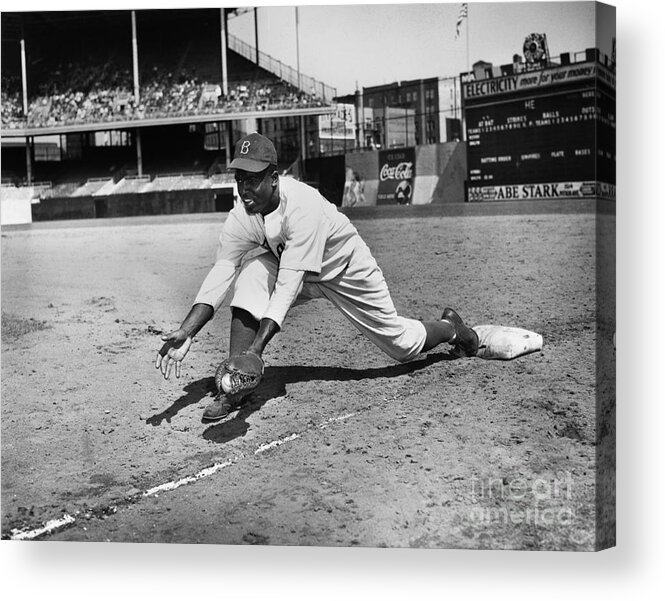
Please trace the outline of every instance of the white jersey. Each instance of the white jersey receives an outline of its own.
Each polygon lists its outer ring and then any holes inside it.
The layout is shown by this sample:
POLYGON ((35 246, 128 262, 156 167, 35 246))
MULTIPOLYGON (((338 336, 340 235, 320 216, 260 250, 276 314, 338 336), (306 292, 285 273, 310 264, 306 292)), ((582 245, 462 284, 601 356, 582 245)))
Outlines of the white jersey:
POLYGON ((345 215, 313 188, 294 179, 279 177, 280 202, 276 210, 265 216, 248 214, 242 205, 234 207, 224 225, 219 240, 216 263, 204 281, 194 303, 207 303, 217 310, 225 297, 244 256, 250 251, 260 247, 270 250, 279 261, 279 270, 283 269, 306 272, 305 282, 327 282, 338 276, 348 264, 355 248, 361 240, 356 229, 345 215))

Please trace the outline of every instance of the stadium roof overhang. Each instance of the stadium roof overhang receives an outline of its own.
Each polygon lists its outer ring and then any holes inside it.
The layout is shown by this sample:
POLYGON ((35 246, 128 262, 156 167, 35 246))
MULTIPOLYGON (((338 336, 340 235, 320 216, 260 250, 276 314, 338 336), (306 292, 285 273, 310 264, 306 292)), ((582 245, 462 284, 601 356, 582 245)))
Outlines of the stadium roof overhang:
POLYGON ((300 116, 315 116, 335 113, 335 108, 330 106, 297 109, 291 108, 255 111, 212 113, 202 115, 175 117, 163 117, 150 119, 107 121, 95 123, 60 125, 45 127, 33 127, 10 129, 3 129, 0 133, 2 140, 14 138, 34 137, 52 135, 141 128, 150 127, 244 120, 250 118, 257 118, 261 119, 300 116))
MULTIPOLYGON (((65 9, 49 11, 3 11, 2 18, 2 36, 4 40, 20 39, 20 30, 21 24, 54 25, 59 23, 81 21, 92 18, 109 17, 125 14, 132 11, 129 9, 114 9, 70 10, 65 9)), ((136 11, 164 15, 171 13, 176 17, 189 13, 201 13, 206 8, 148 8, 142 9, 137 7, 136 11)), ((255 9, 253 7, 223 7, 228 18, 233 18, 255 9)))

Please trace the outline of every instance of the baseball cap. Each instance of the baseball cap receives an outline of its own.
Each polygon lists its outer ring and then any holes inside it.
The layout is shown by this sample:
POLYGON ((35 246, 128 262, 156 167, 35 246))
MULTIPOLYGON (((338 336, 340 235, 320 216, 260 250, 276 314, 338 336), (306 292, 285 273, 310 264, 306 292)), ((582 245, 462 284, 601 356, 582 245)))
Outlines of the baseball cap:
POLYGON ((236 144, 233 162, 229 164, 229 169, 239 169, 251 172, 259 172, 264 170, 271 164, 277 164, 277 154, 273 143, 266 137, 256 132, 243 136, 236 144))

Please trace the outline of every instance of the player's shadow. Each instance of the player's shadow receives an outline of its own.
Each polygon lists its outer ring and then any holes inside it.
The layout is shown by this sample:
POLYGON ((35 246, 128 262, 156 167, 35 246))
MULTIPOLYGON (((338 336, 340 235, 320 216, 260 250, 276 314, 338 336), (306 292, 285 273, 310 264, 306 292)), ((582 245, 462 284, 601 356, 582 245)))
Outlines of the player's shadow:
POLYGON ((159 426, 164 421, 171 422, 171 418, 188 406, 199 402, 207 395, 216 392, 214 377, 208 377, 190 383, 183 387, 186 394, 178 399, 169 407, 160 413, 153 415, 146 419, 146 423, 153 426, 159 426))
MULTIPOLYGON (((457 359, 454 355, 447 353, 432 353, 420 359, 406 363, 374 368, 357 369, 326 366, 267 366, 260 385, 233 416, 204 430, 203 437, 207 440, 218 443, 224 443, 244 435, 249 429, 247 418, 259 409, 268 401, 286 395, 286 384, 313 381, 349 381, 379 378, 391 378, 415 372, 438 362, 457 359)), ((146 419, 147 424, 158 426, 164 421, 170 422, 172 417, 188 406, 199 403, 204 397, 209 396, 211 403, 216 392, 214 377, 207 377, 190 383, 183 388, 186 394, 177 399, 172 405, 161 412, 146 419)))
POLYGON ((456 359, 453 355, 445 353, 435 353, 415 361, 378 368, 357 369, 326 366, 281 366, 267 367, 261 383, 248 399, 239 409, 234 417, 213 425, 204 431, 203 436, 206 440, 217 443, 224 443, 245 435, 249 428, 248 417, 257 411, 268 401, 286 395, 286 384, 299 382, 318 381, 350 381, 377 378, 387 378, 400 376, 420 370, 440 361, 456 359))

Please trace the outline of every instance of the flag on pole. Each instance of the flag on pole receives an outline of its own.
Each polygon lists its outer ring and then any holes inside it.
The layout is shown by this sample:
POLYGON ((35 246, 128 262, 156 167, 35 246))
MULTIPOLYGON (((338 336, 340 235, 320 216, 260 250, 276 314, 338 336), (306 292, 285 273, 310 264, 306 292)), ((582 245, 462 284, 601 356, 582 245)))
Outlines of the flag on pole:
POLYGON ((458 17, 456 25, 456 32, 455 39, 459 38, 460 30, 461 26, 464 20, 468 15, 468 3, 462 3, 458 17))

